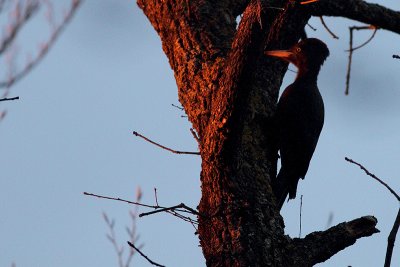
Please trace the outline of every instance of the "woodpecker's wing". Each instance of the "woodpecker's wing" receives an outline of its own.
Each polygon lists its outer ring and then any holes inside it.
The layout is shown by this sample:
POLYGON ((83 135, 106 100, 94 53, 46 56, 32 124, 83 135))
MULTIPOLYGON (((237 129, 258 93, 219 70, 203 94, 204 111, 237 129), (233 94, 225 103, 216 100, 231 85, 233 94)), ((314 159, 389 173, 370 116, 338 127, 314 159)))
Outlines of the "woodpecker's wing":
POLYGON ((292 173, 299 178, 304 178, 307 171, 311 159, 318 141, 319 136, 322 129, 324 118, 324 110, 322 98, 317 88, 311 88, 317 90, 300 90, 293 84, 286 88, 279 101, 277 110, 278 144, 280 152, 282 166, 290 167, 286 171, 292 173))

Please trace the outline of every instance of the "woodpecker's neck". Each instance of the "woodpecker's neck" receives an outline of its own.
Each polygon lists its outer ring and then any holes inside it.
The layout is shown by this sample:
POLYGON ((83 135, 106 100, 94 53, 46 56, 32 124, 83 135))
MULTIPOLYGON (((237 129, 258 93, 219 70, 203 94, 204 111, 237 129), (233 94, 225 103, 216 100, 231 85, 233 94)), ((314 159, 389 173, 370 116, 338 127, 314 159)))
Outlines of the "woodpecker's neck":
POLYGON ((299 67, 297 76, 295 81, 298 82, 305 83, 316 84, 317 82, 318 75, 320 70, 320 66, 314 67, 316 66, 312 67, 299 67))

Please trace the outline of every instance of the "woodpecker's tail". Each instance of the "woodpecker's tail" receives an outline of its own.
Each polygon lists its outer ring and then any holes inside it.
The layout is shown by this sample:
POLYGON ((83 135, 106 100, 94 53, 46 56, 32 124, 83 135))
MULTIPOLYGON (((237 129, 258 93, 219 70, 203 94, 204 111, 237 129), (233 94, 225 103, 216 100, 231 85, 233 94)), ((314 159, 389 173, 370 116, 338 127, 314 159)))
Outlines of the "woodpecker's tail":
POLYGON ((299 178, 294 175, 290 172, 287 171, 283 168, 281 168, 277 176, 273 182, 272 185, 275 196, 277 203, 276 203, 279 210, 281 209, 284 203, 287 196, 289 195, 289 199, 294 199, 296 196, 297 186, 299 178))

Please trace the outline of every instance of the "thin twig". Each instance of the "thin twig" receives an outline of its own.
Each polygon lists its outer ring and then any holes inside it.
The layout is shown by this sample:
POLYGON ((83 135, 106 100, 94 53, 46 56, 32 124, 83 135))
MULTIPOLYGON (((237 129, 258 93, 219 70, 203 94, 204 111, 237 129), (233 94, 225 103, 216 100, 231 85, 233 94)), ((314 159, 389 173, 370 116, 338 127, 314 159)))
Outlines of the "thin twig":
POLYGON ((317 29, 310 24, 308 23, 307 22, 307 26, 313 30, 313 31, 317 31, 317 29))
POLYGON ((379 28, 376 27, 371 25, 370 27, 366 28, 367 29, 374 29, 374 31, 372 35, 371 34, 370 38, 360 45, 352 48, 353 52, 354 51, 363 47, 369 43, 375 36, 377 31, 379 28))
POLYGON ((10 46, 13 43, 22 27, 27 24, 26 22, 32 18, 32 17, 39 9, 40 4, 36 1, 28 1, 24 7, 20 2, 17 3, 13 12, 16 16, 15 21, 10 25, 8 30, 7 35, 2 38, 0 46, 0 54, 3 54, 10 46))
POLYGON ((9 98, 1 98, 0 101, 6 101, 19 100, 19 96, 15 97, 9 98))
POLYGON ((137 136, 152 144, 157 146, 163 149, 171 152, 177 154, 185 154, 196 155, 200 155, 200 153, 198 152, 194 152, 180 151, 174 150, 170 148, 164 146, 151 140, 135 131, 133 131, 133 135, 137 136))
POLYGON ((123 260, 123 247, 119 247, 118 243, 117 242, 115 233, 114 228, 115 222, 114 220, 110 220, 105 212, 103 212, 103 217, 109 229, 110 233, 106 235, 108 239, 112 244, 117 255, 118 263, 118 264, 120 267, 124 267, 123 260))
MULTIPOLYGON (((185 207, 190 210, 181 210, 178 208, 175 209, 169 208, 162 210, 182 220, 190 223, 194 228, 197 231, 195 224, 197 224, 199 223, 195 220, 194 220, 188 216, 185 216, 177 212, 188 212, 192 214, 198 215, 198 212, 193 210, 182 203, 181 204, 177 206, 184 207, 185 207)), ((157 190, 158 189, 154 188, 155 201, 156 201, 157 206, 159 206, 158 201, 157 190)), ((151 214, 139 214, 139 217, 145 216, 151 214)), ((153 212, 155 213, 150 213, 153 214, 158 212, 153 212)))
POLYGON ((197 142, 199 145, 200 143, 200 138, 199 137, 193 128, 190 128, 190 131, 197 142))
POLYGON ((158 201, 157 193, 157 189, 155 187, 154 189, 155 201, 157 206, 159 206, 158 201))
POLYGON ((352 28, 354 30, 369 30, 377 28, 373 25, 368 25, 366 26, 353 26, 349 27, 352 28))
POLYGON ((301 238, 302 230, 302 209, 303 199, 303 195, 301 195, 300 200, 300 214, 299 218, 300 216, 299 229, 299 238, 301 238))
MULTIPOLYGON (((139 239, 139 235, 136 234, 136 223, 138 216, 139 206, 136 205, 134 209, 130 210, 129 212, 131 219, 131 228, 127 227, 126 228, 128 234, 131 242, 137 242, 139 239)), ((133 249, 130 249, 128 257, 126 260, 125 265, 124 267, 129 267, 135 252, 133 249)), ((142 197, 142 191, 140 187, 137 187, 136 194, 136 202, 140 202, 142 197)), ((143 245, 138 246, 141 248, 143 245)))
POLYGON ((184 215, 178 213, 178 211, 181 212, 186 212, 188 211, 178 210, 169 210, 165 212, 168 213, 180 219, 193 225, 195 228, 197 231, 197 229, 194 225, 195 224, 199 224, 198 221, 193 219, 188 216, 184 216, 184 215))
POLYGON ((349 89, 350 77, 352 61, 353 49, 352 51, 353 43, 353 32, 352 28, 349 28, 350 34, 349 49, 349 53, 348 64, 346 76, 346 84, 345 95, 348 95, 349 93, 349 89))
POLYGON ((172 106, 180 110, 184 111, 184 108, 176 105, 175 104, 171 104, 172 106))
POLYGON ((306 5, 312 3, 320 1, 318 0, 308 0, 304 1, 301 1, 300 4, 302 5, 306 5))
MULTIPOLYGON (((141 206, 154 209, 156 210, 165 209, 162 211, 164 211, 170 214, 183 220, 191 223, 195 222, 197 222, 189 217, 184 216, 178 213, 178 212, 189 213, 191 214, 200 216, 200 214, 195 210, 189 207, 182 203, 178 205, 181 209, 177 209, 173 210, 172 209, 168 207, 149 205, 118 198, 111 197, 94 194, 93 193, 83 192, 84 195, 91 196, 103 199, 113 200, 123 202, 134 205, 141 206)), ((140 214, 139 217, 141 217, 140 214)))
POLYGON ((137 202, 131 201, 119 198, 117 198, 105 196, 94 194, 93 193, 83 192, 84 195, 91 196, 103 199, 113 200, 123 202, 130 204, 146 207, 151 208, 162 208, 160 207, 149 205, 144 204, 137 202))
POLYGON ((161 267, 165 267, 165 265, 162 265, 157 263, 153 261, 147 256, 143 253, 136 247, 135 248, 134 244, 129 241, 127 241, 128 245, 134 249, 143 257, 151 264, 157 266, 161 267))
POLYGON ((385 258, 385 262, 384 267, 390 267, 391 263, 391 260, 393 252, 394 245, 396 237, 400 224, 400 208, 399 210, 395 220, 394 224, 390 233, 388 237, 388 244, 385 258))
POLYGON ((349 52, 349 58, 347 71, 346 78, 346 84, 345 95, 348 95, 349 93, 350 74, 351 70, 353 52, 369 43, 375 36, 376 32, 378 28, 376 26, 372 25, 367 25, 369 26, 355 26, 349 27, 350 35, 349 45, 349 49, 346 51, 349 52), (370 30, 373 29, 374 31, 372 35, 367 41, 360 45, 356 47, 353 47, 353 31, 356 30, 370 30))
POLYGON ((63 20, 53 33, 48 41, 42 45, 39 52, 36 57, 27 64, 20 72, 9 78, 5 81, 0 82, 0 87, 4 87, 8 88, 12 86, 12 85, 20 80, 30 72, 45 56, 56 41, 67 25, 71 20, 73 16, 76 12, 82 1, 83 0, 72 0, 71 6, 68 12, 65 16, 63 20))
POLYGON ((398 201, 400 201, 400 196, 387 184, 375 175, 368 171, 364 166, 357 162, 349 158, 345 157, 345 160, 360 167, 366 174, 374 179, 380 183, 384 186, 395 196, 398 201))
MULTIPOLYGON (((148 212, 143 213, 139 214, 139 217, 142 217, 154 214, 161 212, 163 212, 180 209, 182 208, 186 210, 195 215, 198 215, 198 212, 194 210, 189 207, 188 208, 185 204, 181 203, 181 204, 169 207, 163 208, 158 209, 154 211, 148 212)), ((184 212, 183 210, 182 212, 184 212)))
POLYGON ((339 37, 330 30, 330 29, 325 22, 323 18, 323 16, 321 16, 319 17, 322 24, 329 34, 335 39, 339 39, 339 37))
MULTIPOLYGON (((393 250, 394 245, 396 237, 400 224, 400 208, 394 223, 391 231, 388 237, 388 242, 386 254, 385 259, 384 267, 390 267, 393 250)), ((384 186, 395 196, 398 201, 400 201, 400 196, 387 184, 375 175, 368 171, 364 166, 357 162, 353 160, 346 157, 345 156, 345 160, 358 166, 369 176, 376 180, 384 186)))

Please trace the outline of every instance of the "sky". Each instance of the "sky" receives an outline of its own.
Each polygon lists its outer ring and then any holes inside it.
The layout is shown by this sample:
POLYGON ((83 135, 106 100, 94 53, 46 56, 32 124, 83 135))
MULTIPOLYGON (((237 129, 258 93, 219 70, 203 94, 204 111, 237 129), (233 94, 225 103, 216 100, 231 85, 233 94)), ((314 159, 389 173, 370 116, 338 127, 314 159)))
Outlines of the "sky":
MULTIPOLYGON (((133 136, 132 131, 137 131, 163 144, 179 150, 196 151, 197 145, 190 132, 190 125, 182 112, 170 104, 179 105, 176 84, 159 38, 144 15, 133 0, 86 0, 64 33, 40 65, 13 87, 10 96, 19 96, 20 100, 0 104, 0 108, 8 111, 7 115, 0 123, 0 161, 2 172, 0 179, 0 266, 10 266, 14 261, 18 267, 117 266, 117 258, 111 244, 106 237, 108 230, 102 216, 103 211, 114 220, 118 239, 122 245, 128 239, 124 227, 130 224, 129 213, 130 206, 124 203, 83 196, 82 191, 134 200, 137 186, 143 191, 142 203, 155 204, 153 188, 157 188, 159 205, 170 206, 183 202, 189 206, 196 207, 200 198, 200 160, 198 156, 171 154, 133 136)), ((353 59, 350 94, 344 95, 348 40, 348 26, 362 24, 344 19, 327 18, 326 22, 341 39, 337 40, 330 37, 316 18, 309 23, 318 30, 307 29, 309 36, 320 38, 328 44, 331 54, 321 70, 318 84, 325 103, 326 118, 324 127, 306 179, 300 182, 298 196, 303 195, 302 214, 302 236, 314 231, 326 229, 329 217, 333 216, 332 225, 367 215, 377 216, 380 233, 371 237, 359 239, 357 243, 319 266, 323 267, 344 266, 382 266, 386 249, 386 241, 399 207, 395 198, 384 188, 366 175, 357 167, 346 162, 343 157, 349 157, 361 163, 400 193, 399 164, 400 136, 400 61, 391 58, 392 54, 400 54, 400 37, 392 33, 379 30, 374 40, 364 48, 355 52, 353 59)), ((167 266, 206 266, 192 226, 166 213, 140 218, 136 227, 143 245, 142 251, 154 260, 167 266)), ((18 38, 18 50, 22 58, 28 53, 35 53, 39 44, 49 36, 43 10, 18 38)), ((300 198, 285 204, 282 212, 286 226, 286 233, 293 237, 299 236, 299 210, 300 198)), ((360 44, 370 36, 371 32, 356 32, 355 44, 360 44)), ((150 266, 142 257, 135 256, 131 266, 150 266)), ((400 250, 395 246, 392 266, 400 265, 400 250)), ((400 5, 397 1, 375 1, 398 10, 400 5)), ((288 71, 282 88, 293 82, 295 74, 288 71)), ((68 0, 57 2, 59 12, 70 4, 68 0)), ((3 61, 1 65, 4 74, 5 66, 3 61)))

